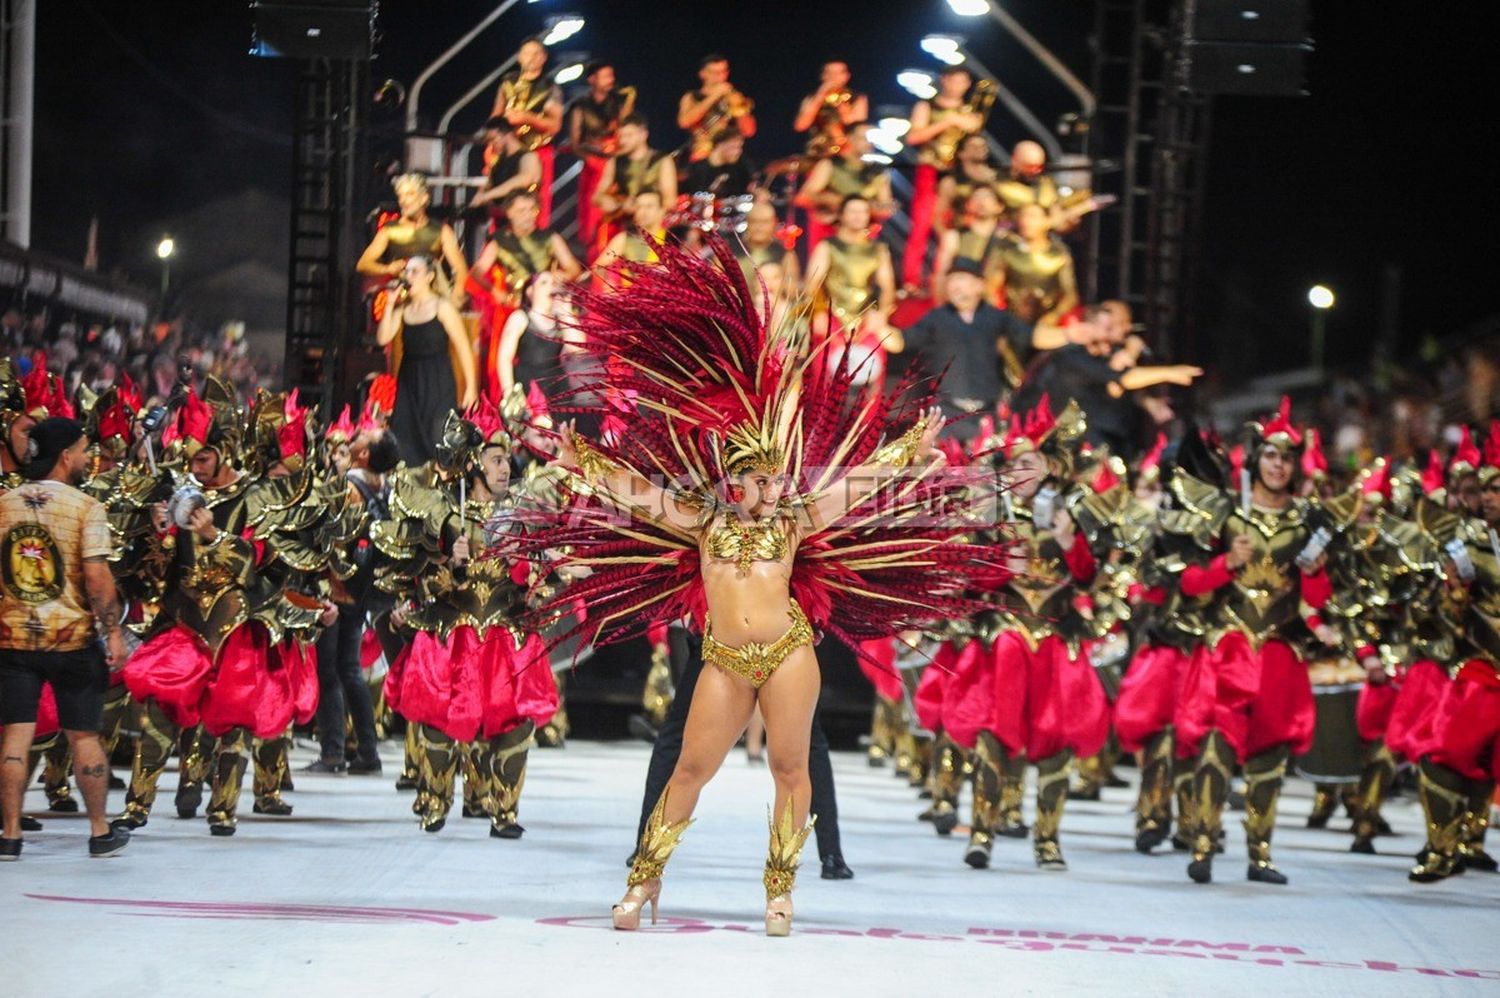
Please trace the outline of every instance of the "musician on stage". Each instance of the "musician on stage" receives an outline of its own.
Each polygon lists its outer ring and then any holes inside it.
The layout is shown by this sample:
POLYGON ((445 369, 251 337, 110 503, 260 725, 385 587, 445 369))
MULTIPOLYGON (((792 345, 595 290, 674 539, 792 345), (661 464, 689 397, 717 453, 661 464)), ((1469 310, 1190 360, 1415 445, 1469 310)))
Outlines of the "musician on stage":
POLYGON ((930 100, 919 100, 912 109, 906 143, 918 151, 918 165, 915 173, 910 228, 901 273, 903 287, 909 292, 918 292, 922 282, 922 273, 938 200, 938 187, 941 176, 951 170, 958 146, 964 136, 981 132, 986 118, 970 104, 968 95, 974 83, 972 73, 964 66, 949 66, 940 71, 937 95, 930 100))
POLYGON ((740 244, 734 249, 747 280, 753 284, 756 272, 772 264, 780 268, 780 289, 787 298, 795 297, 799 293, 801 281, 801 268, 795 252, 787 248, 778 238, 776 209, 765 201, 753 206, 746 217, 746 228, 740 244))
POLYGON ((939 181, 939 207, 934 219, 934 226, 941 234, 963 223, 965 207, 971 194, 980 187, 994 187, 1001 178, 992 163, 988 136, 981 134, 964 136, 958 146, 952 171, 939 181))
POLYGON ((972 190, 963 208, 955 218, 958 225, 943 232, 939 240, 938 251, 932 270, 931 288, 934 303, 941 306, 946 300, 946 277, 956 259, 965 258, 980 265, 986 300, 993 303, 999 300, 1002 283, 1001 254, 1010 243, 1009 234, 999 227, 1003 207, 992 186, 980 186, 972 190))
POLYGON ((1044 208, 1054 233, 1065 235, 1075 230, 1087 213, 1103 206, 1088 189, 1073 191, 1064 195, 1047 171, 1046 152, 1040 144, 1024 139, 1013 148, 1008 175, 995 185, 1006 207, 1007 216, 1013 221, 1023 206, 1034 204, 1044 208))
POLYGON ((643 233, 660 243, 667 238, 664 226, 665 212, 660 194, 650 188, 640 192, 635 199, 635 209, 632 217, 633 225, 616 233, 599 257, 596 267, 596 287, 618 283, 622 286, 629 283, 630 263, 656 262, 657 254, 652 245, 643 237, 643 233), (605 276, 612 268, 615 276, 607 280, 605 276))
POLYGON ((756 186, 756 168, 744 155, 745 138, 732 131, 716 142, 709 156, 690 164, 682 176, 680 187, 685 194, 711 193, 717 198, 741 197, 752 193, 756 186))
POLYGON ((582 163, 578 183, 578 234, 584 246, 592 246, 600 219, 599 209, 593 199, 606 165, 618 150, 618 128, 623 119, 632 114, 637 96, 635 87, 617 87, 614 67, 609 62, 596 60, 586 67, 585 76, 589 89, 568 105, 569 138, 572 150, 582 163))
POLYGON ((841 206, 847 197, 857 194, 869 203, 873 221, 882 221, 893 213, 895 205, 888 171, 882 164, 864 161, 863 157, 871 151, 868 122, 858 122, 849 126, 840 155, 818 161, 793 200, 808 213, 808 253, 814 251, 819 243, 835 231, 841 206))
POLYGON ((437 269, 436 286, 456 305, 461 305, 466 295, 464 288, 469 270, 453 229, 449 224, 433 220, 428 213, 431 201, 431 194, 425 177, 418 173, 408 173, 397 177, 392 183, 401 213, 398 219, 381 227, 363 253, 356 266, 357 272, 369 278, 388 279, 400 276, 408 259, 415 255, 424 255, 444 264, 437 269))
POLYGON ((679 128, 690 133, 689 161, 696 161, 707 157, 721 137, 728 132, 736 131, 746 139, 753 138, 757 130, 753 101, 735 88, 729 79, 730 65, 727 57, 720 54, 709 54, 701 61, 699 73, 701 88, 683 94, 679 102, 677 121, 679 128))
POLYGON ((828 362, 834 365, 845 350, 854 352, 849 365, 856 373, 856 385, 880 384, 884 376, 887 351, 898 352, 902 349, 901 333, 888 323, 895 306, 895 275, 889 247, 871 236, 872 209, 869 201, 859 194, 848 195, 840 209, 838 229, 813 251, 808 263, 807 288, 818 296, 812 327, 814 339, 835 336, 835 343, 828 351, 828 362))
POLYGON ((636 198, 644 191, 655 191, 662 206, 674 206, 677 200, 678 180, 675 162, 670 154, 652 148, 649 143, 650 134, 646 120, 637 114, 621 119, 618 131, 618 151, 605 165, 592 201, 601 211, 595 246, 608 245, 622 230, 622 225, 636 213, 636 198))
POLYGON ((562 125, 563 111, 562 92, 558 86, 543 77, 548 53, 540 39, 532 38, 522 43, 516 57, 519 69, 501 78, 490 117, 503 117, 514 129, 523 149, 536 153, 541 171, 539 182, 541 214, 539 223, 545 227, 550 223, 551 197, 553 183, 555 150, 552 144, 562 125))
POLYGON ((797 133, 810 133, 806 151, 808 157, 816 160, 837 156, 842 152, 850 125, 869 120, 869 104, 867 95, 850 90, 851 73, 847 62, 841 59, 830 59, 823 64, 818 90, 802 100, 793 128, 797 133))
POLYGON ((1074 263, 1071 252, 1052 232, 1047 211, 1037 204, 1021 206, 1016 215, 1017 232, 1014 239, 1007 241, 1000 254, 1000 286, 1006 302, 1006 307, 1028 321, 1045 325, 1055 324, 1079 305, 1074 263))
POLYGON ((517 131, 505 117, 495 116, 485 124, 486 146, 486 180, 480 191, 470 200, 470 207, 494 206, 500 204, 511 194, 518 191, 536 192, 540 203, 543 196, 541 192, 546 179, 542 159, 538 152, 527 149, 517 131))

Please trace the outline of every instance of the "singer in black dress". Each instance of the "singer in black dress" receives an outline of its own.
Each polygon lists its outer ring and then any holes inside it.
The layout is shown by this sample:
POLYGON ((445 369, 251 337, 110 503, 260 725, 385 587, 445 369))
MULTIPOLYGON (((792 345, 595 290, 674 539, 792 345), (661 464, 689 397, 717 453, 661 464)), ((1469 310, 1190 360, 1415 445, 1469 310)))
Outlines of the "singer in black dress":
POLYGON ((468 332, 457 309, 433 289, 434 268, 431 259, 418 255, 409 260, 403 273, 406 285, 383 317, 376 341, 383 347, 395 343, 392 359, 398 387, 390 425, 399 443, 403 461, 412 468, 433 458, 448 414, 455 408, 468 409, 477 397, 476 363, 468 332))

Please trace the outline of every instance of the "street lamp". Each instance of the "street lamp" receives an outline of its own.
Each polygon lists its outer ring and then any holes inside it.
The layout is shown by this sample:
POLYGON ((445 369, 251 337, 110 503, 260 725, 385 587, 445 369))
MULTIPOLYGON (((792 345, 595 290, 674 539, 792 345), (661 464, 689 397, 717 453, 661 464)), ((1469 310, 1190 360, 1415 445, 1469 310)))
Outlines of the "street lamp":
POLYGON ((910 94, 918 99, 929 100, 936 96, 937 91, 934 84, 934 77, 932 73, 926 70, 918 69, 904 69, 897 74, 897 83, 910 94))
POLYGON ((921 39, 920 44, 921 49, 947 65, 954 66, 962 64, 965 60, 964 54, 960 51, 965 41, 961 36, 944 34, 929 34, 921 39))
POLYGON ((578 33, 585 26, 585 20, 581 15, 566 13, 549 17, 546 22, 547 32, 542 39, 542 44, 550 48, 578 33))
POLYGON ((1307 301, 1312 308, 1311 319, 1311 358, 1313 369, 1321 375, 1323 371, 1327 312, 1334 306, 1336 299, 1334 292, 1326 286, 1319 284, 1310 288, 1307 293, 1307 301))
POLYGON ((175 252, 175 241, 169 236, 163 236, 156 248, 156 253, 162 265, 161 288, 161 305, 164 312, 169 285, 170 261, 175 252))

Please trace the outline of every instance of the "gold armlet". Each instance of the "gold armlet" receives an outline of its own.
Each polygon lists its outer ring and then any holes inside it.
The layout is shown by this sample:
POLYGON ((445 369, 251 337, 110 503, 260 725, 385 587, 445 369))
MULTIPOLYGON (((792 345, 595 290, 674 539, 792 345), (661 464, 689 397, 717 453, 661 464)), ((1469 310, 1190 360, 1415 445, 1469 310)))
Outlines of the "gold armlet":
POLYGON ((621 466, 580 437, 577 437, 574 444, 577 455, 578 470, 584 481, 592 485, 600 483, 613 471, 621 470, 621 466))

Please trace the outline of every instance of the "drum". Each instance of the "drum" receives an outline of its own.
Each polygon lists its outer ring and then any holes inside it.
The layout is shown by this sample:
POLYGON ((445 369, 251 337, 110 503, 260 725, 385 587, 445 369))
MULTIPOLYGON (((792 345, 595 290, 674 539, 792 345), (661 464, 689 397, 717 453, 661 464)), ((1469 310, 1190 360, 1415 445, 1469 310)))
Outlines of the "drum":
POLYGON ((1310 665, 1316 711, 1316 724, 1313 747, 1295 760, 1294 767, 1298 774, 1312 782, 1330 784, 1353 784, 1358 782, 1364 765, 1364 753, 1356 722, 1356 709, 1363 683, 1363 671, 1353 662, 1317 662, 1310 665))

